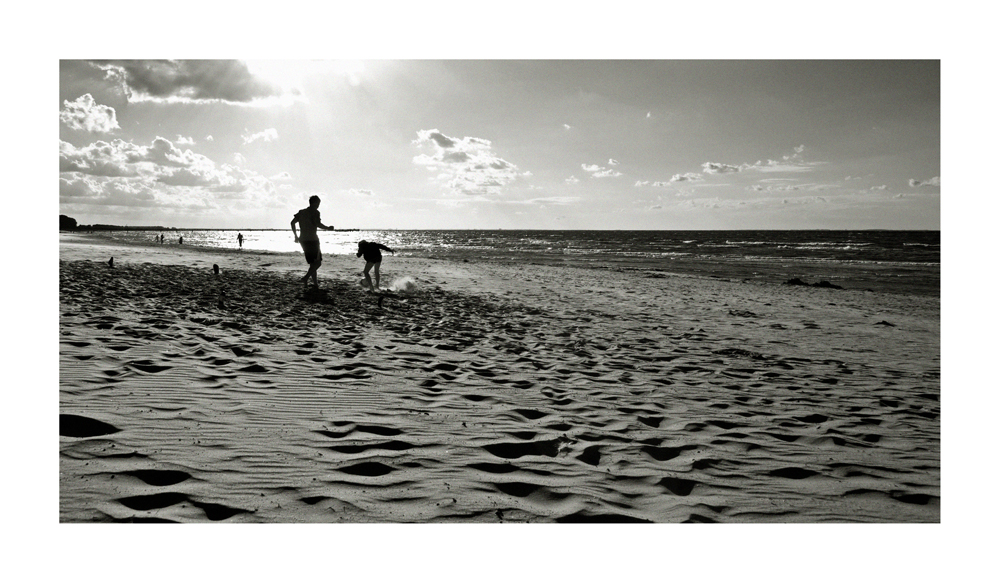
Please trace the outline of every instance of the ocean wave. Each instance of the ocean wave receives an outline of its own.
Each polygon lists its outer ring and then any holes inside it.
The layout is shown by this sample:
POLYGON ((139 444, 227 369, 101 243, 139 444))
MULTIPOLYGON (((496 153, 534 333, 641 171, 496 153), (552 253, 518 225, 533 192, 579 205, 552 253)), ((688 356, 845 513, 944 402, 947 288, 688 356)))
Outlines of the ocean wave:
MULTIPOLYGON (((884 232, 774 231, 734 235, 733 231, 698 231, 694 238, 692 232, 661 231, 456 231, 359 230, 355 231, 320 231, 324 254, 355 254, 358 240, 378 241, 397 249, 403 256, 460 256, 490 258, 514 257, 520 255, 536 259, 547 257, 573 258, 574 262, 588 256, 618 261, 633 258, 638 261, 692 257, 723 260, 742 257, 758 261, 867 261, 876 264, 916 264, 937 265, 940 260, 939 234, 932 232, 884 232)), ((236 238, 237 230, 177 230, 164 232, 167 238, 166 245, 178 245, 178 237, 184 236, 184 246, 239 250, 236 238)), ((296 254, 301 251, 288 229, 243 230, 244 240, 242 251, 265 251, 296 254)), ((100 233, 102 237, 133 244, 152 245, 160 233, 147 231, 116 231, 100 233)))

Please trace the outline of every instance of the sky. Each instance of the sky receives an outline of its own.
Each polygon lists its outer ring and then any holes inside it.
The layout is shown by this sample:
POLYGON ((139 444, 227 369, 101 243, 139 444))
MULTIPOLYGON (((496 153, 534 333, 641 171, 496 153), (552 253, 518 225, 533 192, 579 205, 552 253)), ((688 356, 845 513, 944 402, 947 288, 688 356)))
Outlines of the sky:
POLYGON ((940 229, 941 83, 940 60, 498 59, 397 59, 349 60, 300 58, 283 60, 59 60, 59 212, 86 224, 207 228, 284 228, 312 194, 319 195, 324 223, 340 228, 438 229, 940 229))

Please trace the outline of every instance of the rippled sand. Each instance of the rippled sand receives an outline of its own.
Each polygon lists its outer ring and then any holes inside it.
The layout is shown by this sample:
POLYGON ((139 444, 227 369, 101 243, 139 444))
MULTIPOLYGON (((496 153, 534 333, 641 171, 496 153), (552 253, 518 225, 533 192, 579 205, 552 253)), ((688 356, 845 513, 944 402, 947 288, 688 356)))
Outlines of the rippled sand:
POLYGON ((940 522, 940 306, 937 298, 676 276, 639 278, 624 272, 494 263, 482 264, 386 257, 383 286, 406 275, 410 288, 378 296, 363 292, 357 282, 361 266, 354 258, 329 257, 320 271, 320 291, 306 292, 298 281, 305 264, 276 256, 198 253, 174 249, 116 250, 97 245, 63 245, 60 253, 59 521, 190 522, 940 522), (114 269, 106 264, 110 252, 118 253, 114 269))

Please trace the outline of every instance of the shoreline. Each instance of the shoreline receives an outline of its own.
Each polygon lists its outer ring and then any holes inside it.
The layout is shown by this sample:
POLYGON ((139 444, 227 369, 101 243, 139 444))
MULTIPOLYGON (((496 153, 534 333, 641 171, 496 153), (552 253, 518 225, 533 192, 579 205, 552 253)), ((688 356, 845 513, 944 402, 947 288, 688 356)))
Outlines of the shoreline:
MULTIPOLYGON (((737 258, 730 257, 702 258, 681 257, 652 260, 635 258, 605 257, 599 259, 583 256, 547 255, 534 253, 520 254, 513 252, 466 252, 447 249, 437 253, 424 252, 393 255, 383 266, 399 261, 433 260, 458 264, 484 264, 514 267, 563 267, 599 270, 643 277, 691 276, 712 279, 771 284, 785 284, 795 279, 804 280, 808 285, 826 282, 850 290, 941 298, 940 263, 878 262, 847 262, 823 259, 811 260, 798 259, 770 260, 755 257, 737 258)), ((185 251, 212 255, 245 254, 287 258, 302 257, 297 251, 288 252, 242 249, 231 247, 205 247, 194 245, 160 244, 148 241, 112 241, 97 235, 60 233, 60 241, 77 241, 131 249, 140 248, 153 250, 153 256, 185 251)), ((344 266, 357 262, 353 255, 324 254, 324 262, 344 266)))
POLYGON ((384 287, 399 279, 410 283, 381 304, 357 285, 363 263, 352 256, 325 256, 318 292, 305 293, 297 280, 307 269, 301 256, 94 244, 60 237, 60 409, 68 428, 108 423, 115 431, 95 436, 60 436, 60 521, 293 522, 940 522, 940 301, 936 297, 799 287, 675 274, 641 278, 642 285, 624 285, 620 272, 559 266, 387 257, 383 267, 384 287))

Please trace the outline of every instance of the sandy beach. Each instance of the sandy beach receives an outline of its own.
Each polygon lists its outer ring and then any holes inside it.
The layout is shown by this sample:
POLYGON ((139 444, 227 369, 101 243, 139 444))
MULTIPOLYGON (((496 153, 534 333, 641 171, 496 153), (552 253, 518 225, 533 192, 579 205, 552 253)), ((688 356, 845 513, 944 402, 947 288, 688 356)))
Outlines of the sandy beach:
POLYGON ((359 285, 362 262, 352 256, 325 256, 318 291, 308 292, 298 281, 307 268, 300 257, 185 248, 109 246, 78 235, 61 234, 59 252, 59 522, 502 523, 514 522, 935 523, 940 522, 940 302, 939 298, 672 275, 644 277, 609 270, 387 257, 382 268, 384 295, 365 293, 359 285))

